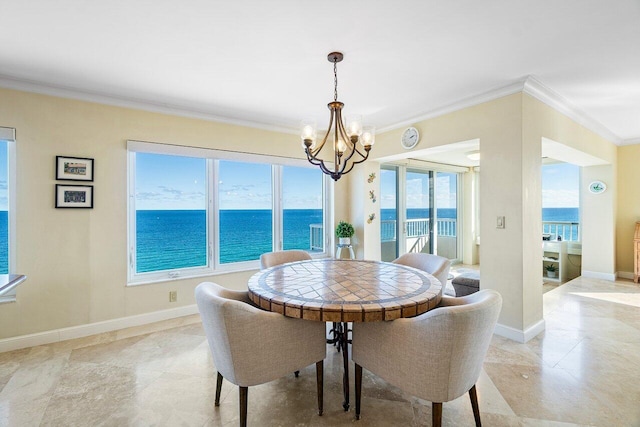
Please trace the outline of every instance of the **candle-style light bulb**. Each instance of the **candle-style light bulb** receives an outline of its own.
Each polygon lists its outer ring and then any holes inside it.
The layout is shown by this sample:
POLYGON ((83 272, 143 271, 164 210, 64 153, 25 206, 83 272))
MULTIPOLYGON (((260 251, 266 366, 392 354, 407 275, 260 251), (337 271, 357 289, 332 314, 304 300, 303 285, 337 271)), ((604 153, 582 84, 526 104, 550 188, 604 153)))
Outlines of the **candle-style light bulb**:
POLYGON ((311 120, 303 120, 301 123, 301 137, 303 149, 307 147, 306 143, 310 141, 310 145, 309 148, 312 149, 315 147, 315 142, 317 134, 317 130, 316 126, 315 121, 311 120))
POLYGON ((347 117, 347 122, 346 126, 347 128, 347 132, 350 137, 356 136, 360 137, 363 131, 362 122, 362 115, 351 115, 347 117))
POLYGON ((367 146, 367 145, 371 146, 374 145, 375 141, 375 127, 373 126, 364 126, 363 129, 362 136, 360 140, 360 142, 363 146, 367 146))

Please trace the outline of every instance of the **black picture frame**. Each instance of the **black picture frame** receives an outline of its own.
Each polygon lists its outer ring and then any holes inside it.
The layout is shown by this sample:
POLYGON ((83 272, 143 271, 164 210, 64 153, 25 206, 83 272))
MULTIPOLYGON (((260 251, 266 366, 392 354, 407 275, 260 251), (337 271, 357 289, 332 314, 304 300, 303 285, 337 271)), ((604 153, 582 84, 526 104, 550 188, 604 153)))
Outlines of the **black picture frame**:
POLYGON ((56 156, 56 180, 81 181, 93 182, 94 178, 94 159, 90 158, 84 158, 65 156, 56 156))
POLYGON ((55 184, 55 208, 70 208, 91 209, 95 206, 93 201, 94 197, 93 186, 89 185, 73 185, 55 184))

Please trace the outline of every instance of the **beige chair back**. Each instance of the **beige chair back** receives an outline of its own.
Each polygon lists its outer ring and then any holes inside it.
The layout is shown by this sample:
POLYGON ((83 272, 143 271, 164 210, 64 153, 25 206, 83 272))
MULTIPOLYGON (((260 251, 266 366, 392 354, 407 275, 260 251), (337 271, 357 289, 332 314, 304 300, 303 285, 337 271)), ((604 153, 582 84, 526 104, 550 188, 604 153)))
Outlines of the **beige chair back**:
POLYGON ((362 322, 353 324, 353 361, 394 385, 413 395, 432 402, 445 402, 453 400, 470 390, 478 379, 502 305, 501 295, 493 290, 483 290, 465 297, 444 299, 441 306, 417 317, 386 322, 362 322))
POLYGON ((418 253, 407 253, 394 260, 393 263, 409 266, 422 270, 434 276, 441 282, 443 291, 446 287, 451 264, 450 260, 444 257, 432 254, 418 253))
POLYGON ((247 292, 231 291, 211 282, 203 282, 196 287, 195 296, 216 369, 224 378, 237 385, 245 387, 264 383, 281 377, 324 359, 326 352, 325 323, 288 318, 280 314, 262 310, 250 304, 247 292))
POLYGON ((308 252, 301 250, 285 250, 283 251, 278 251, 266 253, 262 254, 260 258, 261 269, 264 269, 279 265, 290 262, 309 260, 313 259, 308 252))

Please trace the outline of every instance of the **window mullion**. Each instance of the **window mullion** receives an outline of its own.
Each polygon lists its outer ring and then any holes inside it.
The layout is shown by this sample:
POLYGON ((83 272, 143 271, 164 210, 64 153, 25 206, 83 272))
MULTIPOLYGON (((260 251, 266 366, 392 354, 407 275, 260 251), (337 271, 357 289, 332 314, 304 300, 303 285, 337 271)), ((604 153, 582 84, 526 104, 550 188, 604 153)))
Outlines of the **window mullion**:
POLYGON ((135 186, 136 168, 136 152, 129 152, 129 176, 128 199, 128 211, 129 215, 128 228, 128 232, 129 250, 127 262, 128 266, 128 282, 132 281, 136 273, 136 220, 135 186))
POLYGON ((283 250, 283 214, 282 191, 282 166, 276 165, 272 165, 272 202, 273 224, 273 250, 278 251, 283 250))
POLYGON ((208 214, 211 233, 208 237, 208 247, 210 264, 215 271, 219 268, 220 238, 220 232, 219 221, 220 217, 219 212, 219 160, 209 159, 207 163, 207 174, 209 181, 208 186, 209 190, 208 197, 208 205, 211 210, 208 214))

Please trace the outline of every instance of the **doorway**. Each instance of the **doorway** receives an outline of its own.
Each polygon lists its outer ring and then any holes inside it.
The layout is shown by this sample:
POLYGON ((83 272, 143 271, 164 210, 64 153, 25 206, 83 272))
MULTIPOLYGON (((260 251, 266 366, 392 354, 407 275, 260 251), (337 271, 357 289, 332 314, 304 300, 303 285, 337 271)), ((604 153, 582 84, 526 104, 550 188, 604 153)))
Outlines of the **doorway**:
POLYGON ((392 261, 402 254, 411 252, 437 254, 457 262, 460 257, 460 211, 459 206, 460 184, 459 173, 390 165, 383 165, 381 169, 381 257, 382 261, 392 261))

